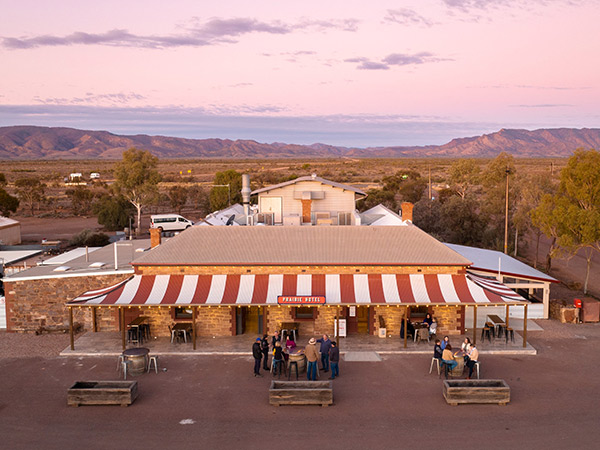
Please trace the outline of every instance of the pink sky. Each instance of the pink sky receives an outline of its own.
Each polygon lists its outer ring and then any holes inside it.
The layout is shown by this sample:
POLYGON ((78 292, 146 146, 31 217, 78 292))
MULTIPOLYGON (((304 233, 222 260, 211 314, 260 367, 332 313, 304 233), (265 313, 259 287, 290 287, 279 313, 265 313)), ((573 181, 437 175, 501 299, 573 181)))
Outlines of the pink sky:
POLYGON ((251 138, 266 142, 279 141, 302 143, 322 142, 349 146, 439 144, 455 137, 479 134, 505 128, 598 127, 600 101, 600 33, 598 29, 600 2, 581 0, 524 0, 316 1, 233 1, 211 2, 185 1, 105 1, 92 4, 80 1, 5 1, 0 18, 0 125, 31 124, 100 129, 121 133, 166 134, 189 137, 251 138))

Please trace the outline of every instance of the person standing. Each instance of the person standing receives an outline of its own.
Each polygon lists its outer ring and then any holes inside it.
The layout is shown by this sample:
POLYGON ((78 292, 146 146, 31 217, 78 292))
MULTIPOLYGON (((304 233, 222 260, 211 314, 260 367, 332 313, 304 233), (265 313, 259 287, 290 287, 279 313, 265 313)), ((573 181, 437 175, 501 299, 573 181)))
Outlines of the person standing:
POLYGON ((339 376, 339 349, 337 346, 335 341, 332 341, 330 350, 329 354, 329 358, 331 365, 331 377, 328 379, 335 379, 336 376, 339 376))
POLYGON ((284 360, 283 347, 282 349, 281 344, 278 340, 275 344, 275 348, 273 351, 273 358, 272 362, 273 368, 273 375, 277 374, 279 369, 279 377, 281 374, 284 370, 285 366, 284 365, 284 360))
POLYGON ((272 337, 271 347, 273 351, 274 350, 276 342, 281 342, 281 338, 279 334, 279 331, 275 331, 273 336, 272 337))
POLYGON ((471 344, 470 349, 469 355, 469 359, 466 364, 469 369, 469 373, 466 379, 470 379, 472 375, 475 366, 478 361, 478 351, 475 344, 471 344))
POLYGON ((316 347, 316 341, 314 338, 310 338, 308 344, 305 348, 304 352, 307 359, 307 377, 309 381, 316 381, 317 371, 317 367, 318 353, 316 347))
POLYGON ((323 372, 329 372, 329 354, 331 347, 331 342, 327 334, 323 334, 322 338, 321 338, 316 341, 320 343, 321 363, 323 372))
POLYGON ((256 340, 252 347, 252 351, 254 359, 254 376, 257 377, 263 377, 260 373, 260 366, 262 355, 261 343, 261 339, 260 337, 256 339, 256 340))
POLYGON ((261 348, 263 356, 263 369, 267 371, 269 370, 268 361, 269 348, 268 335, 264 334, 262 339, 261 342, 261 348))

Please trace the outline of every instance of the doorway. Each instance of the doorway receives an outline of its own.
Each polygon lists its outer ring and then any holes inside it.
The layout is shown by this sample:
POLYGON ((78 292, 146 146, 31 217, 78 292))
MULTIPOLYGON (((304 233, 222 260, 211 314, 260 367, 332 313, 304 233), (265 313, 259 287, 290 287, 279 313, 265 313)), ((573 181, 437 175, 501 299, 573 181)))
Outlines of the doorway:
POLYGON ((253 306, 236 307, 236 335, 249 334, 262 335, 264 331, 264 307, 253 306))
POLYGON ((348 334, 369 334, 369 328, 370 306, 356 305, 358 306, 352 306, 346 307, 347 330, 348 334))

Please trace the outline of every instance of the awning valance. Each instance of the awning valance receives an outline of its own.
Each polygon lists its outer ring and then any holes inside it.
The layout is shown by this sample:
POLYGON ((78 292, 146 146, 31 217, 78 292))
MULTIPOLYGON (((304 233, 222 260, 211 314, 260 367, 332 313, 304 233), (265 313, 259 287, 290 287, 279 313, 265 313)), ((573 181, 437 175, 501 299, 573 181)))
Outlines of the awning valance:
POLYGON ((278 305, 277 296, 324 296, 327 305, 366 305, 373 304, 402 305, 435 304, 449 305, 522 304, 528 303, 525 299, 498 281, 469 274, 456 275, 446 274, 412 274, 408 275, 386 274, 249 274, 245 275, 136 275, 111 287, 87 292, 69 302, 67 306, 148 306, 163 305, 167 306, 238 305, 278 305))

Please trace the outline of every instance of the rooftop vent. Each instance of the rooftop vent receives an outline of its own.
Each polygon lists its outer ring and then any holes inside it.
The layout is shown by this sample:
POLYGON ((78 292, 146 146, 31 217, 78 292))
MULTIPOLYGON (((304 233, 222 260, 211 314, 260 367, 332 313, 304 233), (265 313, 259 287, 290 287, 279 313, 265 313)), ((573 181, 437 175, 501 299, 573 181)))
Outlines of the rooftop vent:
POLYGON ((60 266, 53 269, 53 271, 58 272, 65 272, 71 269, 69 266, 60 266))
POLYGON ((90 263, 89 268, 101 268, 106 265, 104 264, 106 263, 101 262, 95 262, 91 264, 90 263))

